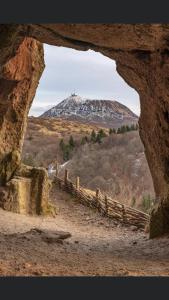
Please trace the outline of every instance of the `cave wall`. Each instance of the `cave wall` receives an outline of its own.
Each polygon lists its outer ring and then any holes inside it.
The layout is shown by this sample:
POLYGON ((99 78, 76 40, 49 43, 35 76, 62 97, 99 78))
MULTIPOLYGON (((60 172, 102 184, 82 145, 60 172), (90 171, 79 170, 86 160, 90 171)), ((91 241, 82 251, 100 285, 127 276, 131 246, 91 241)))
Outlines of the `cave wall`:
POLYGON ((15 52, 11 51, 11 58, 7 57, 7 62, 1 66, 0 79, 0 183, 2 185, 10 179, 20 163, 20 157, 27 120, 28 112, 34 97, 39 80, 44 68, 43 53, 43 47, 41 43, 31 38, 24 37, 26 38, 20 39, 20 44, 18 43, 15 52))
POLYGON ((35 93, 39 79, 44 67, 43 60, 43 53, 41 43, 47 43, 52 45, 70 47, 79 50, 86 50, 91 49, 99 52, 115 60, 117 64, 117 70, 127 83, 132 87, 136 89, 140 96, 141 108, 141 114, 139 122, 140 126, 140 135, 145 147, 145 152, 153 179, 156 195, 159 202, 158 206, 152 212, 150 224, 150 237, 157 236, 169 231, 169 144, 168 140, 169 132, 169 94, 168 90, 169 82, 169 25, 165 24, 139 24, 135 25, 127 24, 29 24, 25 25, 0 25, 0 47, 1 51, 0 58, 0 162, 0 182, 3 183, 8 181, 13 175, 20 162, 20 158, 28 111, 35 93))

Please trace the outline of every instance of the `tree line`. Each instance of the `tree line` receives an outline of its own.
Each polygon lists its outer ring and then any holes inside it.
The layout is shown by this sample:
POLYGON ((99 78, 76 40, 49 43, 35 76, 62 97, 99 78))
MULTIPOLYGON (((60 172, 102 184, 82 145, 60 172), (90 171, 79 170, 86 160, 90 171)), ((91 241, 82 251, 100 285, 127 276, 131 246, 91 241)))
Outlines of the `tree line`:
MULTIPOLYGON (((77 146, 77 144, 72 135, 71 135, 68 142, 66 144, 62 138, 59 145, 63 155, 63 160, 65 161, 69 160, 75 147, 77 146)), ((96 143, 100 144, 102 143, 102 139, 106 137, 107 136, 106 132, 102 129, 101 129, 97 132, 93 129, 89 137, 88 135, 82 137, 80 144, 83 145, 87 143, 96 143)), ((133 124, 131 125, 123 125, 117 129, 113 128, 110 128, 109 131, 109 135, 114 134, 119 134, 126 133, 126 132, 138 130, 138 124, 133 124)))

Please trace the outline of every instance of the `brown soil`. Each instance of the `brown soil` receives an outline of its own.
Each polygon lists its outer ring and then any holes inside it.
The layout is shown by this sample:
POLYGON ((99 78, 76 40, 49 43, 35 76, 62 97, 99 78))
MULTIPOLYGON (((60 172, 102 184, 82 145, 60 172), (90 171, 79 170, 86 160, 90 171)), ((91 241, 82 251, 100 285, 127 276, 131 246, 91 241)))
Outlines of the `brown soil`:
POLYGON ((135 231, 135 228, 124 227, 114 221, 101 216, 94 210, 84 206, 78 203, 65 193, 59 191, 54 189, 52 192, 52 197, 57 206, 58 213, 56 218, 27 216, 12 213, 0 210, 0 275, 47 276, 51 275, 62 276, 96 276, 100 275, 105 276, 128 276, 165 275, 169 275, 169 237, 165 237, 151 240, 149 240, 147 234, 139 231, 135 231), (71 237, 64 240, 58 239, 49 239, 52 233, 59 230, 71 232, 71 237), (43 230, 48 230, 48 234, 49 238, 44 238, 43 230), (34 228, 40 229, 43 231, 31 230, 34 228))

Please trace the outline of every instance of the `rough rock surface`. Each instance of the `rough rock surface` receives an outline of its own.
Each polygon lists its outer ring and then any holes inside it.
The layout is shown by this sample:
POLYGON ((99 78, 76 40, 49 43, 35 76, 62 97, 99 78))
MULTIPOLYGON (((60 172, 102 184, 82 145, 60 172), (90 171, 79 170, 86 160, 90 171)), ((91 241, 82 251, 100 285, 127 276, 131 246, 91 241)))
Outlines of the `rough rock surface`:
POLYGON ((154 210, 150 224, 150 236, 153 237, 169 231, 169 144, 168 140, 169 128, 169 94, 168 90, 169 84, 169 25, 165 24, 140 24, 136 25, 114 24, 30 24, 28 25, 0 25, 0 88, 0 177, 1 183, 6 182, 15 172, 16 168, 19 164, 23 138, 26 122, 27 114, 33 98, 38 82, 40 75, 43 70, 43 53, 41 44, 31 38, 36 39, 41 42, 61 46, 70 47, 81 50, 93 49, 111 58, 116 60, 118 72, 126 81, 131 86, 137 90, 140 96, 141 107, 140 128, 140 135, 145 147, 145 151, 153 179, 157 198, 160 200, 159 206, 154 210))
POLYGON ((27 115, 29 110, 42 72, 44 68, 43 57, 43 47, 40 43, 30 38, 25 38, 19 46, 16 52, 16 55, 11 58, 4 66, 1 66, 2 70, 0 74, 1 75, 0 80, 0 183, 3 184, 10 179, 19 165, 20 161, 20 155, 22 148, 23 140, 27 119, 27 115))
POLYGON ((35 168, 23 165, 16 171, 16 172, 14 177, 7 183, 5 187, 0 187, 0 205, 3 209, 17 213, 35 215, 33 214, 42 215, 55 215, 56 211, 54 206, 50 203, 49 198, 49 192, 51 185, 48 179, 48 175, 46 170, 42 168, 35 168))

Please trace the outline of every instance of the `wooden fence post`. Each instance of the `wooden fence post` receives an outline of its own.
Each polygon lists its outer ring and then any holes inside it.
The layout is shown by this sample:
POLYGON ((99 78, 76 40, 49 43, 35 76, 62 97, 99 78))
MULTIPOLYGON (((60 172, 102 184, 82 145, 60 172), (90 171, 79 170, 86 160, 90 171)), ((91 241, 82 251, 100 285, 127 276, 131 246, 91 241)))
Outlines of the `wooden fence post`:
POLYGON ((76 189, 79 190, 80 184, 80 178, 78 177, 76 177, 76 189))
POLYGON ((108 215, 108 199, 106 194, 105 197, 105 214, 108 215))
POLYGON ((100 189, 98 187, 96 190, 96 204, 99 209, 99 199, 100 189))
POLYGON ((122 215, 123 221, 125 224, 126 219, 125 216, 126 218, 125 213, 125 207, 126 206, 122 205, 122 215))
POLYGON ((56 173, 55 174, 57 178, 58 176, 59 165, 57 161, 56 163, 56 173))
POLYGON ((69 170, 65 169, 65 173, 64 182, 67 183, 68 179, 68 171, 69 170))
POLYGON ((98 199, 99 198, 100 190, 98 187, 96 190, 96 198, 98 199))

